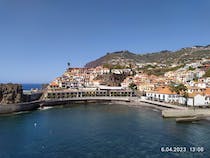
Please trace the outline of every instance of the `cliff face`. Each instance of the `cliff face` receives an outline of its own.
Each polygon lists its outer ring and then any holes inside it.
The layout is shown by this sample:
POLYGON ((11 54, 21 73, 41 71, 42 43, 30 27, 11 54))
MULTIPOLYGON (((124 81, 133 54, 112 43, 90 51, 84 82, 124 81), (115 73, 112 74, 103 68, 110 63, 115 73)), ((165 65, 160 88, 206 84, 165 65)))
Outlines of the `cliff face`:
POLYGON ((10 84, 0 84, 0 104, 10 104, 19 103, 23 101, 23 94, 22 85, 18 84, 14 84, 8 83, 10 84))
POLYGON ((94 79, 99 80, 101 80, 101 84, 107 85, 110 86, 120 86, 122 81, 130 74, 104 74, 99 76, 98 76, 94 79))

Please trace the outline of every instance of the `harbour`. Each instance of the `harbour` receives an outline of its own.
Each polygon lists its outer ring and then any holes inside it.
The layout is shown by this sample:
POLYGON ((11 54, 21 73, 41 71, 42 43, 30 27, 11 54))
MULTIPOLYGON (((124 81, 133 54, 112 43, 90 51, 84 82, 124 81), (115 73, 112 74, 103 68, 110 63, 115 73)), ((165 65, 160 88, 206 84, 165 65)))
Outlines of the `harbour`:
POLYGON ((168 120, 162 119, 160 111, 155 111, 142 107, 130 107, 126 105, 114 104, 92 103, 94 104, 87 104, 73 105, 68 107, 64 106, 61 106, 45 110, 40 110, 19 115, 3 116, 0 117, 0 125, 5 128, 0 130, 0 145, 1 149, 0 153, 0 157, 11 157, 15 158, 30 157, 51 157, 56 157, 61 158, 70 153, 72 157, 86 158, 90 157, 142 157, 146 154, 153 158, 181 157, 185 158, 202 157, 207 157, 209 154, 209 122, 189 124, 177 124, 172 120, 168 120), (182 146, 191 147, 196 146, 204 147, 205 152, 195 152, 193 153, 189 151, 182 153, 174 153, 170 152, 166 153, 161 152, 161 147, 170 146, 172 144, 175 146, 182 146))
POLYGON ((2 0, 0 4, 1 27, 0 32, 0 50, 1 54, 0 63, 0 158, 210 158, 210 28, 209 16, 210 12, 210 1, 206 0, 189 2, 185 0, 170 1, 162 0, 158 1, 138 0, 128 1, 66 0, 57 1, 41 0, 26 0, 12 1, 2 0))

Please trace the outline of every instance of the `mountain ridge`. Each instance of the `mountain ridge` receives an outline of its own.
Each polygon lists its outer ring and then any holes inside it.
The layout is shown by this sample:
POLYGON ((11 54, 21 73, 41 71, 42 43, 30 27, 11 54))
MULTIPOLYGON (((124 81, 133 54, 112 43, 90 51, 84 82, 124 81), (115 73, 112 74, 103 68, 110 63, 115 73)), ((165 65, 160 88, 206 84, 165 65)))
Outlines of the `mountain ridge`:
POLYGON ((210 45, 202 46, 197 45, 195 46, 182 48, 176 51, 164 50, 157 52, 138 54, 134 53, 127 50, 112 52, 113 53, 108 53, 105 55, 93 61, 89 62, 84 66, 88 68, 93 67, 102 66, 106 64, 111 65, 121 65, 127 67, 131 64, 137 64, 152 63, 156 62, 156 63, 168 65, 175 64, 183 64, 197 60, 201 60, 203 58, 210 58, 210 45))

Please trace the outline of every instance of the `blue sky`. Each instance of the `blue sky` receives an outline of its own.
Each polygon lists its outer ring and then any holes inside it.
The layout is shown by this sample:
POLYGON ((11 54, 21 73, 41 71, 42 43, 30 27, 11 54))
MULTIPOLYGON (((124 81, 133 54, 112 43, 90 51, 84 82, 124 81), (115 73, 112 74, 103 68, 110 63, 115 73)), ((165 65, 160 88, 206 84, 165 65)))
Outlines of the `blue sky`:
POLYGON ((0 82, 33 83, 40 83, 49 82, 64 72, 69 60, 73 67, 81 67, 88 62, 104 55, 108 52, 123 50, 128 50, 135 53, 155 52, 162 50, 176 50, 180 48, 196 45, 205 45, 210 44, 210 0, 204 0, 200 1, 196 0, 0 0, 0 82))

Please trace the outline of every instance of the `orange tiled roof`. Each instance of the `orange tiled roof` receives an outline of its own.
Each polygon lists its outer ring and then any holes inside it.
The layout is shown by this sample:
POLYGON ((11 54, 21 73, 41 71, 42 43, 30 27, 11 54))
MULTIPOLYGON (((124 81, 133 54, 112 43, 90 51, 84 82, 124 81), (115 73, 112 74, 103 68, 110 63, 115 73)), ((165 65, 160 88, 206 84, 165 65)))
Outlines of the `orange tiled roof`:
POLYGON ((202 95, 204 94, 202 93, 196 92, 198 93, 195 92, 193 93, 189 93, 188 96, 189 97, 191 98, 194 97, 199 94, 202 95))
POLYGON ((155 91, 156 93, 163 94, 176 94, 176 92, 172 92, 169 87, 158 87, 155 91))
POLYGON ((59 85, 55 82, 51 82, 51 84, 49 85, 53 86, 57 86, 59 85))

